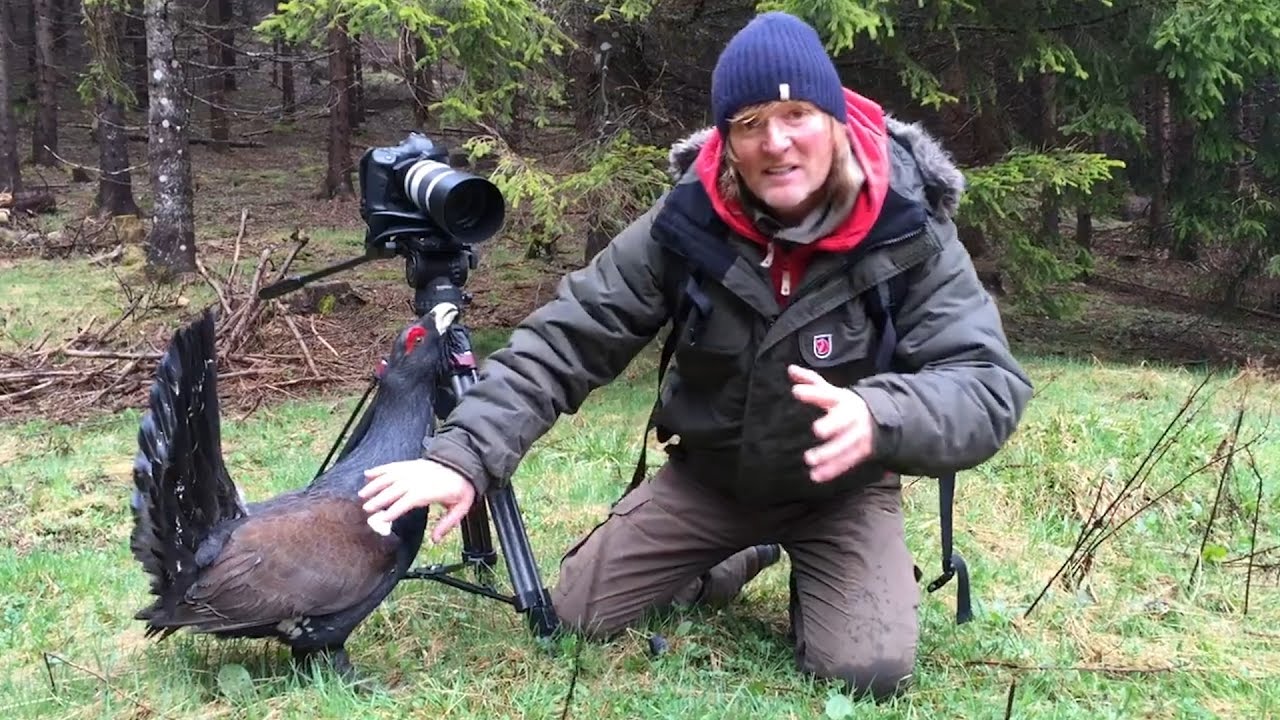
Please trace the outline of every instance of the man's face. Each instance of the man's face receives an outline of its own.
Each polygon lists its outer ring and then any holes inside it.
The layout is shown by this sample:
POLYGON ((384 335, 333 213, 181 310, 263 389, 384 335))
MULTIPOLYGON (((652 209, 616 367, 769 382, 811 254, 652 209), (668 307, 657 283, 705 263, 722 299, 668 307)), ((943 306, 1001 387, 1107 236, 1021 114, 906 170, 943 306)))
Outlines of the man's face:
POLYGON ((747 115, 730 125, 728 141, 736 160, 734 164, 739 176, 751 192, 762 201, 777 218, 784 222, 798 222, 821 202, 823 188, 832 165, 833 147, 833 120, 808 102, 785 101, 771 104, 760 110, 747 115))

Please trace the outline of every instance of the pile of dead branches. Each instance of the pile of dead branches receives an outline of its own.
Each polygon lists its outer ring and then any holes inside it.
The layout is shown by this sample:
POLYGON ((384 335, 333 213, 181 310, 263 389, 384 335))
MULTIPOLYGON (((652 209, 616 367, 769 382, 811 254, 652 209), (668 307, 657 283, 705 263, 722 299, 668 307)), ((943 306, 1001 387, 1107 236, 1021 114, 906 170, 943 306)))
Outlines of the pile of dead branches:
MULTIPOLYGON (((272 396, 297 397, 301 391, 363 386, 376 360, 385 351, 376 332, 352 332, 353 321, 341 313, 319 314, 289 299, 259 299, 259 289, 284 277, 307 240, 295 233, 295 245, 279 266, 274 266, 272 248, 262 250, 251 270, 239 255, 246 216, 242 216, 233 259, 225 277, 220 277, 198 262, 198 275, 215 291, 216 341, 220 392, 224 408, 250 410, 272 396), (329 341, 336 336, 341 351, 329 341)), ((155 293, 132 292, 125 311, 113 322, 97 330, 98 318, 91 318, 75 336, 63 343, 49 343, 48 335, 15 352, 0 352, 0 415, 65 421, 80 418, 92 411, 115 412, 127 407, 145 407, 148 389, 173 329, 171 322, 139 331, 155 293)), ((340 283, 344 306, 362 302, 346 285, 340 283)), ((204 310, 191 308, 186 322, 204 310)))

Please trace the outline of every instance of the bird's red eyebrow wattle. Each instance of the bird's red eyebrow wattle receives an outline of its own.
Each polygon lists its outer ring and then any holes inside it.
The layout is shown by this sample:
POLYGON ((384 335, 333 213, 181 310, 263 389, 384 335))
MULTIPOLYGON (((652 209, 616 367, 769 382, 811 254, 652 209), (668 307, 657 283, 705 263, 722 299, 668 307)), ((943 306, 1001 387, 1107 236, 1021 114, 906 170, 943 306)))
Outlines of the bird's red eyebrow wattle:
POLYGON ((417 345, 426 335, 426 329, 420 326, 414 326, 409 331, 405 340, 405 353, 408 354, 412 352, 417 345))

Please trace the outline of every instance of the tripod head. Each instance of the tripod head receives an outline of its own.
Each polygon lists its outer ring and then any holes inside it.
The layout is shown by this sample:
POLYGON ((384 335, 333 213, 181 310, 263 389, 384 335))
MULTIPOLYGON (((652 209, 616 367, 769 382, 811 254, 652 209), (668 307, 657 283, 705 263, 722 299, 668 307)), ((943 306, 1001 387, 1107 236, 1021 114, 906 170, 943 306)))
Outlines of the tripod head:
POLYGON ((414 307, 419 316, 444 301, 462 308, 470 299, 464 288, 469 271, 476 267, 477 258, 474 247, 496 233, 504 223, 505 199, 492 182, 448 166, 447 149, 414 131, 398 146, 369 148, 358 163, 361 198, 360 214, 366 224, 365 255, 304 275, 293 275, 261 289, 258 297, 268 300, 296 290, 313 281, 369 261, 397 256, 404 257, 406 282, 415 290, 414 307))

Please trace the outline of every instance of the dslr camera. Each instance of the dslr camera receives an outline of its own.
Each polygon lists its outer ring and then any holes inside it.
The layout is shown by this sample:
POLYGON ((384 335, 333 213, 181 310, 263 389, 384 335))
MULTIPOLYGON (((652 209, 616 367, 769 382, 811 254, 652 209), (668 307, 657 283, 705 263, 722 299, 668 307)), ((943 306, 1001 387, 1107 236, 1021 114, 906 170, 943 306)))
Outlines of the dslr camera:
POLYGON ((379 255, 403 254, 410 249, 434 253, 465 251, 466 247, 483 242, 497 232, 504 222, 505 204, 501 192, 488 180, 450 167, 447 150, 419 133, 413 132, 398 146, 370 148, 361 157, 358 170, 361 193, 360 213, 367 226, 365 241, 367 253, 379 255))

